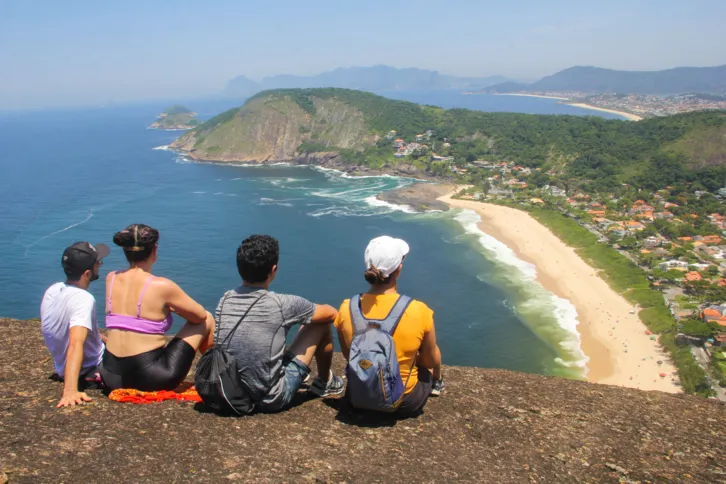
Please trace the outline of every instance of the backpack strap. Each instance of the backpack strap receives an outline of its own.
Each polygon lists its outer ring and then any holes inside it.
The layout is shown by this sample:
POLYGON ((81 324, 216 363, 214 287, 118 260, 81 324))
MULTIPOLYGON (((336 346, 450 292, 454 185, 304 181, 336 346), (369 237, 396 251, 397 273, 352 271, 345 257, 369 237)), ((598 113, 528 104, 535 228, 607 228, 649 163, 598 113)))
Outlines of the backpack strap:
POLYGON ((392 337, 407 308, 414 299, 404 295, 400 295, 400 296, 386 317, 380 321, 380 326, 382 330, 386 332, 392 337))
POLYGON ((354 332, 355 336, 367 330, 369 324, 375 324, 392 337, 401 319, 413 299, 404 295, 400 295, 398 299, 391 309, 386 317, 380 320, 364 318, 361 307, 361 296, 359 294, 350 299, 350 309, 354 332))
MULTIPOLYGON (((231 342, 230 339, 245 318, 253 307, 267 294, 266 290, 262 295, 257 298, 247 309, 233 328, 228 334, 225 338, 220 344, 220 347, 226 343, 228 349, 231 342)), ((226 299, 226 295, 220 308, 220 324, 223 313, 223 306, 226 299)))
POLYGON ((367 330, 368 326, 369 320, 364 317, 362 313, 360 302, 361 298, 361 294, 357 294, 350 299, 349 305, 351 316, 352 324, 354 332, 354 336, 360 334, 367 330))

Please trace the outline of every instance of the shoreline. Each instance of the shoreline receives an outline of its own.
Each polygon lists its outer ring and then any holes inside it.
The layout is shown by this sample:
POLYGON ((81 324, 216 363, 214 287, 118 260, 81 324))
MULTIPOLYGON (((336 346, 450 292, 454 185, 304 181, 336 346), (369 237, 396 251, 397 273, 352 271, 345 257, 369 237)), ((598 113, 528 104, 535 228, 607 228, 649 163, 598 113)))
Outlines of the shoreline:
POLYGON ((513 96, 528 97, 532 97, 546 99, 551 99, 565 101, 571 100, 568 98, 552 96, 534 94, 516 93, 496 93, 493 95, 504 96, 513 96))
POLYGON ((569 98, 534 94, 518 93, 494 93, 494 95, 505 96, 512 96, 531 97, 564 101, 564 104, 569 104, 570 106, 614 114, 622 117, 630 121, 640 121, 644 118, 638 115, 623 111, 616 110, 594 106, 586 103, 578 102, 574 102, 569 98))
POLYGON ((677 380, 677 371, 669 356, 646 332, 647 328, 636 314, 630 314, 633 306, 611 288, 578 254, 527 213, 513 208, 473 201, 452 199, 453 192, 437 199, 452 207, 472 210, 480 216, 479 229, 511 248, 518 257, 534 265, 537 270, 536 280, 546 289, 561 298, 569 300, 576 308, 579 322, 577 330, 581 337, 581 348, 589 359, 587 381, 648 390, 657 390, 672 393, 681 393, 682 389, 671 380, 677 380), (659 377, 662 372, 666 377, 659 377))
POLYGON ((567 103, 571 106, 586 109, 599 111, 618 115, 623 117, 630 121, 641 121, 643 118, 640 116, 631 113, 604 108, 599 107, 584 103, 567 103))

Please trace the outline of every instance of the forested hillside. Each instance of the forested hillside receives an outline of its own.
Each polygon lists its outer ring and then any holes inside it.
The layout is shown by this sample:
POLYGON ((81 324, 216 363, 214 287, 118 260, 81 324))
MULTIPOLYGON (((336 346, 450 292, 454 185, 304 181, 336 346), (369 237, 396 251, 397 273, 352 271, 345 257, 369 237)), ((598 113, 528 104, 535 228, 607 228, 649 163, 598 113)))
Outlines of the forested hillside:
POLYGON ((532 168, 552 169, 565 176, 592 179, 594 189, 607 189, 624 182, 636 183, 646 188, 654 188, 685 181, 698 181, 710 189, 724 184, 726 154, 726 112, 698 112, 646 120, 638 123, 590 117, 490 113, 460 109, 445 110, 441 108, 388 99, 366 92, 329 88, 325 89, 287 89, 262 92, 253 97, 241 108, 228 111, 199 126, 176 142, 174 146, 201 159, 231 160, 236 159, 264 161, 294 158, 302 153, 321 152, 339 152, 348 163, 381 166, 394 165, 403 161, 393 156, 391 131, 398 139, 412 141, 428 131, 425 140, 407 158, 418 164, 434 163, 436 155, 444 154, 460 167, 475 160, 510 161, 532 168))

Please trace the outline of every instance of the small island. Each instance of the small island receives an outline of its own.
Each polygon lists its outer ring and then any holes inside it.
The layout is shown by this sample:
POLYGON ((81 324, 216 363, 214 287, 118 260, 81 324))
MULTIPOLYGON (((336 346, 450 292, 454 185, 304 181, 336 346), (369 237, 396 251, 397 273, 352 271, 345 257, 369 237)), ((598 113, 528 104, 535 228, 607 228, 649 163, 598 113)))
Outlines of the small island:
POLYGON ((182 130, 195 128, 201 123, 195 118, 196 114, 186 107, 179 105, 173 105, 165 110, 159 115, 157 120, 149 126, 150 129, 173 130, 182 130))

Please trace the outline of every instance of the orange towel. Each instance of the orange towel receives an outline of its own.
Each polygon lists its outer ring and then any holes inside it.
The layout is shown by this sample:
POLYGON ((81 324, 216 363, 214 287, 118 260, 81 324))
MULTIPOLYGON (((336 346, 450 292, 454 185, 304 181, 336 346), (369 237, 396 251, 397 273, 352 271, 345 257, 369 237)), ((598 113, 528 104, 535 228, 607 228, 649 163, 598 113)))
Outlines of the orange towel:
POLYGON ((114 390, 109 394, 109 398, 114 401, 125 403, 143 404, 147 404, 169 400, 201 402, 201 398, 194 387, 191 386, 185 389, 181 388, 176 389, 184 391, 168 391, 146 392, 133 389, 118 389, 114 390))

